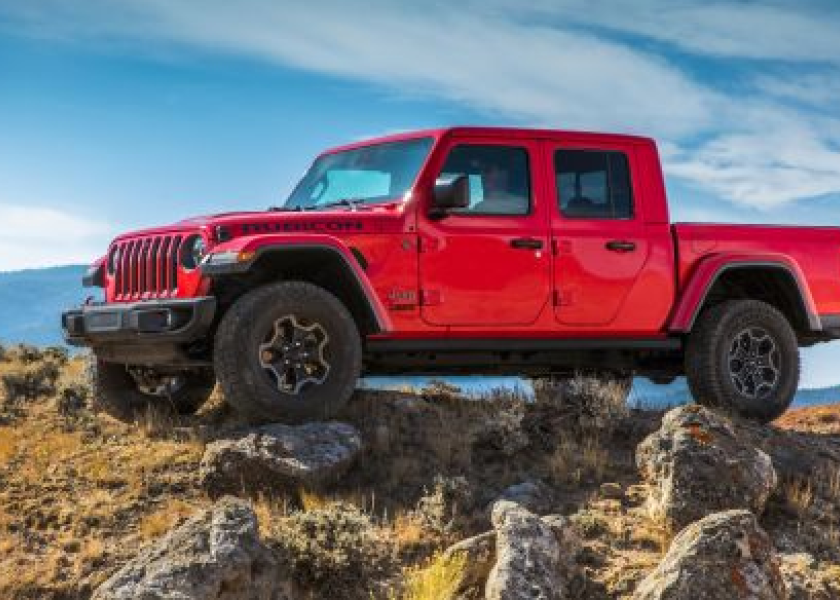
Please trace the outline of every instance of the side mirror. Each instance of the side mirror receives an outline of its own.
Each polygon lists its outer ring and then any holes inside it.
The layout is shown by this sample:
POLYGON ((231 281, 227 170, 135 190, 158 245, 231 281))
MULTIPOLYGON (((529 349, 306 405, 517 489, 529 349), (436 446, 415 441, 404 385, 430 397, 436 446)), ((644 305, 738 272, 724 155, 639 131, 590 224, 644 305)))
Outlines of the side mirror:
POLYGON ((460 174, 442 177, 436 180, 434 188, 433 211, 433 215, 439 218, 445 216, 448 211, 470 207, 470 181, 467 175, 460 174))

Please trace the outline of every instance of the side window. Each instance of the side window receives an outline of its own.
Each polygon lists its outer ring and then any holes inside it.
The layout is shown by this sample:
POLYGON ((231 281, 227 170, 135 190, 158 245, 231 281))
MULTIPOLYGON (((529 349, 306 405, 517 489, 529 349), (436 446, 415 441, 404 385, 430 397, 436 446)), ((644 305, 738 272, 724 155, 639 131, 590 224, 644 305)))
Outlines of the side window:
POLYGON ((628 160, 626 154, 620 152, 579 150, 558 150, 555 154, 555 175, 561 213, 567 218, 616 219, 629 219, 633 217, 633 201, 628 160))
POLYGON ((442 169, 442 175, 465 175, 470 178, 471 200, 469 208, 456 211, 457 214, 474 215, 527 215, 530 211, 530 181, 527 149, 514 147, 487 145, 459 145, 452 149, 442 169))

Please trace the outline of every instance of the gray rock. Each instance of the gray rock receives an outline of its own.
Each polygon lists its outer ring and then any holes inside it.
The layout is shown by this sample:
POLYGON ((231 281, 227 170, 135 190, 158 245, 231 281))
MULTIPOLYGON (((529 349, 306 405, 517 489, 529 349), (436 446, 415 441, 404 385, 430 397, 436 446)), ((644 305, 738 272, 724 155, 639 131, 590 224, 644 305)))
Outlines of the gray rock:
POLYGON ((99 587, 93 595, 94 600, 292 600, 278 576, 278 566, 272 552, 260 542, 256 515, 244 501, 225 497, 216 506, 197 515, 143 551, 99 587))
POLYGON ((780 569, 780 564, 768 535, 758 526, 755 516, 746 510, 734 510, 711 515, 687 527, 674 539, 668 552, 656 569, 641 583, 634 596, 635 600, 786 600, 788 595, 780 569))
POLYGON ((770 457, 737 434, 732 424, 726 417, 698 405, 689 405, 672 410, 664 418, 660 429, 641 443, 637 451, 637 462, 643 477, 649 486, 648 508, 652 516, 676 531, 709 514, 730 509, 747 509, 760 515, 777 482, 777 477, 770 457))
POLYGON ((362 450, 361 435, 352 425, 336 422, 292 426, 272 424, 249 430, 234 438, 215 441, 207 445, 200 469, 201 484, 212 496, 243 491, 263 491, 286 487, 314 487, 336 478, 346 470, 362 450))
POLYGON ((539 514, 544 514, 550 511, 552 502, 552 490, 540 480, 530 480, 509 487, 502 492, 497 500, 507 500, 518 504, 530 511, 539 514))
POLYGON ((493 508, 492 519, 496 534, 496 563, 489 575, 485 589, 485 599, 491 600, 563 600, 569 597, 568 570, 564 568, 564 551, 558 538, 558 530, 564 529, 562 521, 553 518, 547 522, 515 503, 504 500, 496 503, 493 508))

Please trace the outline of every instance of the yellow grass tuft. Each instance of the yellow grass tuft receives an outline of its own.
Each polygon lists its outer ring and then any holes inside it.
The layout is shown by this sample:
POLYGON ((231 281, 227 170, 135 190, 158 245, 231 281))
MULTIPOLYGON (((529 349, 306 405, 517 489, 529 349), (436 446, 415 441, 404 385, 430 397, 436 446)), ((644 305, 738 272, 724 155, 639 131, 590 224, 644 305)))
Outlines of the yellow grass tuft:
POLYGON ((14 429, 4 427, 0 429, 0 466, 4 466, 15 456, 17 449, 18 437, 14 429))
POLYGON ((300 488, 298 491, 298 496, 303 510, 307 512, 322 509, 334 504, 337 501, 331 497, 318 494, 317 492, 300 488))
POLYGON ((783 489, 784 497, 788 505, 801 520, 806 516, 814 501, 815 495, 811 481, 807 479, 795 479, 785 482, 783 489))
MULTIPOLYGON (((466 556, 462 555, 447 557, 439 554, 435 556, 424 566, 411 568, 406 571, 405 586, 400 600, 448 600, 454 597, 458 590, 459 585, 463 581, 466 568, 466 556)), ((396 596, 392 595, 392 599, 396 600, 396 596)))

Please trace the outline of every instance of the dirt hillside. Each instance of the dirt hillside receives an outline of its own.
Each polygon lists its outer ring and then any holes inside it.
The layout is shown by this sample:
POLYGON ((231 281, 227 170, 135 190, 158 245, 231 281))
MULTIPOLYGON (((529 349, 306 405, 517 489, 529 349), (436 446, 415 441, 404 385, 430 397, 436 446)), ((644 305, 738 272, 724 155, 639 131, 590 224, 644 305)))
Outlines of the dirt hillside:
MULTIPOLYGON (((501 392, 478 399, 461 397, 458 390, 439 384, 423 391, 359 392, 339 420, 357 428, 365 445, 361 455, 339 479, 309 488, 292 486, 261 492, 241 491, 259 517, 261 535, 286 561, 289 576, 302 598, 439 600, 466 565, 443 558, 443 552, 454 544, 492 529, 490 508, 497 499, 525 489, 544 514, 565 515, 581 539, 568 594, 576 598, 632 598, 641 580, 657 568, 676 533, 652 517, 646 506, 649 491, 636 466, 636 446, 660 427, 661 413, 625 410, 608 402, 570 409, 501 392)), ((217 396, 193 418, 152 412, 130 425, 91 411, 82 362, 54 349, 6 348, 0 354, 0 599, 85 599, 134 556, 193 515, 215 504, 198 477, 206 445, 245 427, 217 396)), ((780 479, 760 519, 788 566, 802 579, 817 583, 840 598, 840 412, 834 407, 793 411, 774 427, 746 427, 742 434, 772 455, 780 479), (773 454, 773 446, 790 449, 784 457, 773 454)), ((480 583, 459 591, 459 598, 484 598, 480 583)))

